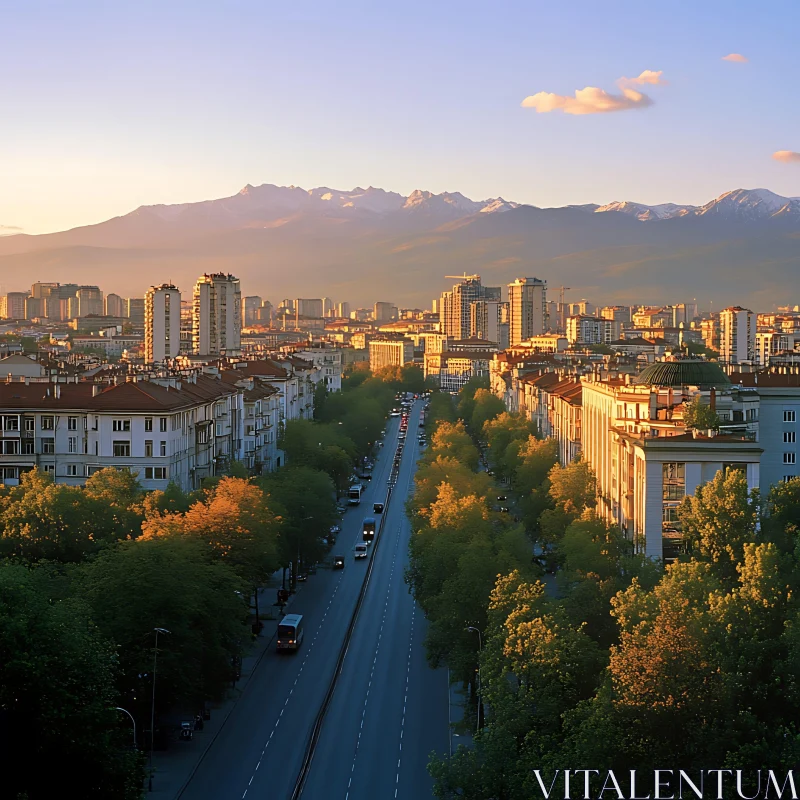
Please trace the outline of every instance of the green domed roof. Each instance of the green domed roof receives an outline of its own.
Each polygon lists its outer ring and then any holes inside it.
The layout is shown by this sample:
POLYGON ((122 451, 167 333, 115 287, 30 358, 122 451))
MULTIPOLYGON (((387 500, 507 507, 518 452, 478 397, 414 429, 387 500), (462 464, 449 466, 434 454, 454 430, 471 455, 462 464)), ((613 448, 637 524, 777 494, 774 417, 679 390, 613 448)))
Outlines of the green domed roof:
POLYGON ((651 364, 631 381, 636 384, 670 387, 687 386, 696 386, 703 388, 726 386, 730 385, 730 380, 717 363, 696 359, 681 359, 673 361, 662 361, 651 364))

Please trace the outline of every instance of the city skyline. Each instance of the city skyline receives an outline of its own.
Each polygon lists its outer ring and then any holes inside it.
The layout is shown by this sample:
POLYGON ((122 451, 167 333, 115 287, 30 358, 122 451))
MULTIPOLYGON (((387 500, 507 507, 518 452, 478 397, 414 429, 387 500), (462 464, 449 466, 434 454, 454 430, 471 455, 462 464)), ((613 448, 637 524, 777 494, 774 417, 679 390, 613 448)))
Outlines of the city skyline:
POLYGON ((543 207, 592 202, 701 203, 735 187, 767 187, 784 196, 800 196, 798 112, 784 99, 791 90, 792 32, 799 13, 794 4, 780 1, 758 9, 742 3, 673 4, 668 15, 625 2, 612 14, 601 8, 563 9, 509 2, 500 9, 446 2, 432 9, 413 3, 402 10, 365 9, 355 2, 328 7, 265 10, 246 2, 237 16, 205 4, 158 6, 154 4, 98 9, 90 2, 38 15, 35 2, 4 13, 8 42, 0 61, 17 78, 3 90, 12 121, 0 134, 0 166, 6 178, 0 193, 0 232, 42 233, 95 223, 148 204, 190 202, 228 195, 247 183, 353 186, 379 185, 406 194, 417 188, 438 192, 457 190, 476 198, 501 196, 543 207))

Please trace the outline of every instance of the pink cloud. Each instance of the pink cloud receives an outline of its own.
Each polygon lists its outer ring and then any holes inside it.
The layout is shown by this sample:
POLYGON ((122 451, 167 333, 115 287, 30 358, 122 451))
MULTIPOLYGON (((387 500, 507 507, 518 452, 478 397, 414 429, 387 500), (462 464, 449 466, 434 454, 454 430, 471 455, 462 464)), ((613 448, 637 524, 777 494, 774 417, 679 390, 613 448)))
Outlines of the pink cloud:
POLYGON ((637 78, 629 78, 623 77, 618 81, 618 85, 623 86, 651 84, 649 85, 665 85, 668 83, 661 79, 663 71, 644 70, 637 78))
POLYGON ((737 53, 731 53, 721 58, 722 60, 730 62, 741 63, 748 63, 748 58, 741 54, 737 53))
POLYGON ((781 150, 773 153, 772 158, 775 160, 785 163, 800 163, 800 152, 785 150, 781 150))

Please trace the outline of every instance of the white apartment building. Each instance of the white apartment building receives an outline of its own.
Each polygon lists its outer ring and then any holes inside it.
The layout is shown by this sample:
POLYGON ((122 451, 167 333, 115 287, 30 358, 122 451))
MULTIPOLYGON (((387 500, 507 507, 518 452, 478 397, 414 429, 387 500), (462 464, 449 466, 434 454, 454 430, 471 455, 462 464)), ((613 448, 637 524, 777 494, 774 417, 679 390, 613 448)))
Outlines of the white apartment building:
POLYGON ((110 293, 105 296, 104 303, 104 313, 106 316, 121 317, 127 316, 126 311, 126 301, 119 295, 115 293, 110 293))
POLYGON ((796 342, 800 342, 800 335, 789 333, 774 331, 767 332, 757 332, 755 336, 755 360, 760 367, 768 367, 773 357, 783 353, 795 351, 796 342))
POLYGON ((370 369, 373 373, 386 367, 402 366, 409 363, 413 363, 414 357, 414 345, 410 339, 403 338, 395 340, 369 340, 369 353, 370 369))
POLYGON ((674 559, 682 549, 682 535, 676 511, 685 496, 693 494, 700 484, 710 481, 718 471, 733 468, 742 470, 751 489, 759 489, 762 448, 757 441, 759 395, 733 387, 715 363, 677 360, 652 364, 633 380, 600 380, 593 377, 582 378, 582 452, 597 476, 598 514, 617 524, 633 543, 636 551, 664 561, 674 559), (698 395, 715 407, 724 423, 718 435, 711 432, 687 431, 683 422, 683 403, 698 395))
POLYGON ((548 329, 547 310, 546 282, 535 278, 518 278, 513 282, 508 284, 509 345, 513 346, 532 337, 545 333, 548 329))
POLYGON ((617 320, 588 316, 571 316, 567 318, 566 329, 566 338, 570 345, 609 344, 620 337, 620 324, 617 320))
POLYGON ((81 317, 92 315, 102 316, 104 312, 103 292, 97 286, 82 286, 77 291, 75 296, 77 303, 77 309, 74 316, 81 317))
POLYGON ((241 455, 242 392, 219 380, 196 374, 186 377, 129 381, 117 384, 12 382, 0 383, 0 482, 15 485, 22 473, 35 467, 51 474, 56 482, 80 485, 94 472, 107 467, 132 470, 145 489, 164 489, 172 481, 186 491, 198 488, 203 478, 216 474, 241 455))
POLYGON ((313 347, 308 349, 296 350, 294 355, 312 364, 319 370, 328 392, 336 392, 341 391, 341 386, 343 363, 341 349, 328 347, 313 347))
POLYGON ((755 360, 755 347, 757 327, 757 316, 753 311, 739 307, 731 307, 720 312, 720 361, 727 364, 735 364, 755 360))
POLYGON ((483 287, 480 275, 466 276, 449 291, 443 292, 439 302, 440 332, 455 339, 464 339, 470 335, 471 323, 471 303, 480 300, 501 301, 501 291, 499 287, 483 287))
POLYGON ((144 359, 146 364, 161 363, 165 360, 177 357, 180 351, 181 339, 181 293, 174 285, 165 283, 159 286, 153 286, 145 294, 145 348, 144 359))
POLYGON ((218 273, 210 275, 205 274, 199 278, 194 288, 193 305, 193 350, 195 354, 204 356, 237 355, 241 352, 241 335, 242 317, 240 280, 229 274, 218 273))

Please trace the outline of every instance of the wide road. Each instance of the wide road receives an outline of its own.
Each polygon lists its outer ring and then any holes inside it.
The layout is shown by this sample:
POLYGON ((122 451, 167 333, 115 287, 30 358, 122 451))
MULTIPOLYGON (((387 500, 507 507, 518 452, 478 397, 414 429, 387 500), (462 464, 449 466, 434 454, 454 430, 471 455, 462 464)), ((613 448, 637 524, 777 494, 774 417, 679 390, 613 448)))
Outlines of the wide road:
POLYGON ((409 422, 409 434, 395 491, 375 558, 373 573, 316 750, 302 797, 311 800, 330 798, 345 800, 389 799, 426 800, 432 797, 432 783, 426 769, 430 751, 448 752, 448 684, 446 670, 432 671, 426 664, 423 643, 427 624, 404 583, 410 527, 403 508, 414 477, 420 404, 416 403, 409 422))
MULTIPOLYGON (((346 511, 335 550, 346 555, 344 571, 321 570, 309 579, 291 605, 291 612, 304 614, 305 642, 296 654, 277 654, 271 648, 264 656, 225 725, 182 794, 180 800, 237 800, 241 798, 289 798, 302 762, 304 750, 318 710, 324 698, 366 573, 366 560, 354 561, 353 548, 361 538, 361 521, 372 514, 372 502, 384 501, 400 422, 393 418, 361 505, 346 511)), ((343 689, 353 664, 352 653, 362 654, 371 641, 370 667, 380 648, 393 656, 390 670, 382 657, 378 660, 389 677, 372 677, 381 686, 368 696, 381 710, 385 693, 387 706, 384 733, 360 744, 358 756, 360 764, 379 763, 391 773, 392 791, 384 795, 385 780, 373 787, 370 798, 395 797, 394 788, 406 783, 418 789, 397 796, 424 798, 432 797, 425 767, 429 750, 446 751, 448 739, 448 698, 446 674, 427 669, 422 648, 423 616, 415 608, 402 578, 409 532, 403 508, 418 454, 416 440, 419 409, 415 409, 395 491, 387 509, 380 543, 371 545, 377 550, 370 584, 320 742, 326 748, 331 727, 356 741, 362 718, 369 679, 359 688, 360 700, 340 705, 348 690, 343 689), (419 738, 416 747, 407 743, 411 730, 419 738), (402 706, 395 699, 402 689, 402 706)), ((330 761, 322 752, 315 757, 304 798, 347 797, 347 780, 355 752, 349 752, 346 765, 338 764, 337 785, 326 782, 322 789, 317 788, 317 767, 330 761)), ((366 787, 349 797, 366 796, 366 787)), ((375 719, 370 711, 370 724, 375 730, 375 719)))

